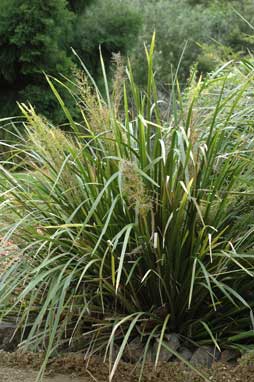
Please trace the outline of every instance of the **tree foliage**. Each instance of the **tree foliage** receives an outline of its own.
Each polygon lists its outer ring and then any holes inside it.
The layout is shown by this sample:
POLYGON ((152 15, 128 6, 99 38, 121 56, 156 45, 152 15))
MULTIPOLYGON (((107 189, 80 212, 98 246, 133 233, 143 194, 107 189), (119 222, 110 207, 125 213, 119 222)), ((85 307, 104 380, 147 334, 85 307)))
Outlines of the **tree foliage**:
POLYGON ((236 13, 235 9, 252 24, 254 20, 253 0, 225 0, 221 1, 215 0, 129 0, 125 1, 111 0, 32 0, 0 0, 0 115, 4 116, 16 114, 15 101, 29 101, 36 106, 38 111, 56 121, 60 121, 55 102, 43 79, 43 72, 57 77, 60 73, 70 76, 74 58, 71 54, 70 46, 74 47, 89 69, 97 79, 101 74, 99 61, 99 47, 101 47, 106 66, 110 65, 113 52, 120 52, 125 55, 130 55, 134 47, 133 60, 136 64, 135 72, 140 81, 145 81, 145 64, 142 60, 143 42, 149 42, 154 29, 157 34, 157 52, 154 57, 159 83, 165 84, 171 81, 171 70, 175 72, 184 49, 185 50, 178 73, 180 79, 185 82, 189 74, 190 68, 194 63, 198 63, 199 72, 208 73, 223 61, 244 55, 254 46, 253 37, 249 37, 250 29, 247 23, 236 13))
MULTIPOLYGON (((40 111, 45 111, 53 98, 45 88, 45 81, 43 77, 43 72, 50 74, 60 73, 68 74, 70 71, 71 60, 67 57, 66 50, 66 45, 70 39, 71 35, 71 25, 73 17, 72 13, 66 8, 66 0, 45 1, 33 0, 2 0, 0 4, 0 83, 2 88, 13 93, 12 98, 20 101, 29 99, 32 103, 36 98, 36 105, 40 111)), ((6 109, 2 107, 1 114, 6 113, 6 109)), ((12 110, 15 106, 11 103, 12 110)))
POLYGON ((68 4, 70 9, 74 12, 77 13, 81 13, 85 8, 87 6, 91 3, 95 1, 93 0, 68 0, 68 4))
POLYGON ((115 0, 98 1, 88 0, 47 0, 43 1, 37 0, 2 0, 0 4, 0 83, 2 91, 0 95, 1 102, 0 115, 5 116, 14 114, 17 110, 15 106, 16 101, 29 101, 36 106, 37 110, 55 121, 62 121, 57 111, 56 103, 43 78, 43 72, 57 77, 59 73, 70 76, 73 63, 70 46, 74 47, 95 74, 99 58, 99 46, 101 45, 106 64, 110 63, 112 52, 125 52, 135 43, 140 23, 140 16, 129 6, 115 0))
POLYGON ((145 3, 140 0, 136 5, 142 7, 140 11, 144 13, 144 26, 143 31, 140 35, 140 41, 133 55, 136 61, 140 79, 144 80, 144 66, 141 62, 142 56, 140 53, 144 41, 149 42, 153 31, 156 30, 157 40, 157 53, 155 57, 156 69, 162 83, 166 83, 170 82, 172 76, 169 69, 170 67, 175 72, 181 58, 181 62, 178 74, 184 82, 189 75, 190 68, 194 63, 198 63, 199 70, 205 73, 210 71, 223 61, 240 56, 247 53, 254 45, 253 37, 249 36, 251 34, 251 30, 247 23, 240 17, 239 13, 251 23, 254 21, 254 15, 253 2, 249 0, 240 1, 218 1, 214 0, 208 1, 174 0, 168 1, 166 0, 152 1, 145 3), (183 58, 180 57, 184 51, 183 58))
POLYGON ((80 15, 76 24, 75 32, 74 45, 81 57, 89 67, 90 70, 96 75, 100 66, 99 53, 99 46, 101 48, 106 65, 108 65, 112 56, 112 52, 120 52, 125 54, 136 44, 136 38, 139 33, 142 18, 140 14, 130 3, 116 0, 99 0, 89 7, 80 15))

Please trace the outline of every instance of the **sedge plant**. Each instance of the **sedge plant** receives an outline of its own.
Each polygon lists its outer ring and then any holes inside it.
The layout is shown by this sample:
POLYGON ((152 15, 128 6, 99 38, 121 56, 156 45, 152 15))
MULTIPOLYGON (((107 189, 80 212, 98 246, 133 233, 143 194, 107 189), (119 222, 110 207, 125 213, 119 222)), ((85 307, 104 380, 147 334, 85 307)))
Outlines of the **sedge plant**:
MULTIPOLYGON (((171 91, 171 97, 166 115, 157 94, 153 62, 154 39, 147 51, 147 88, 142 90, 136 85, 130 63, 125 71, 119 57, 113 90, 109 87, 103 62, 101 61, 105 84, 104 98, 83 64, 84 73, 77 73, 76 92, 72 83, 70 89, 80 111, 80 119, 75 121, 54 85, 60 80, 46 78, 68 121, 70 131, 64 132, 36 113, 31 105, 19 104, 25 121, 23 125, 26 135, 13 149, 13 156, 21 156, 23 170, 17 174, 1 161, 1 228, 2 247, 6 241, 13 241, 18 248, 19 254, 1 276, 0 289, 0 310, 2 318, 12 316, 17 318, 23 341, 21 345, 24 349, 45 350, 45 360, 38 378, 41 378, 49 357, 81 339, 87 356, 98 353, 110 358, 110 381, 113 376, 129 342, 138 337, 145 348, 140 360, 144 363, 152 347, 156 349, 153 361, 157 365, 160 352, 163 348, 181 359, 180 355, 168 346, 165 340, 166 334, 177 333, 181 341, 192 346, 211 345, 220 350, 226 348, 251 349, 254 337, 253 300, 254 281, 253 224, 246 220, 245 230, 237 231, 244 202, 250 206, 253 198, 250 188, 250 180, 253 175, 252 155, 253 147, 250 140, 247 151, 244 139, 239 139, 239 127, 244 119, 243 106, 239 109, 254 78, 254 72, 250 69, 238 86, 227 89, 228 74, 220 70, 205 79, 191 79, 189 87, 183 95, 175 78, 171 91), (216 83, 220 90, 209 106, 209 90, 216 83)), ((248 119, 244 129, 249 134, 252 128, 252 120, 248 119)))

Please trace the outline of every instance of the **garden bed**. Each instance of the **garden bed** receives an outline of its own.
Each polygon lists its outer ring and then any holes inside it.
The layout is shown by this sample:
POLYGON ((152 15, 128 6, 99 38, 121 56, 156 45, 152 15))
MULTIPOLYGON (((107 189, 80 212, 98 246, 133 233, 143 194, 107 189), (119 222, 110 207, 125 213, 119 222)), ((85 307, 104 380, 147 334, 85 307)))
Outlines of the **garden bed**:
MULTIPOLYGON (((52 360, 49 364, 44 381, 64 382, 68 380, 75 382, 88 382, 96 381, 101 382, 108 381, 108 364, 104 363, 102 359, 96 357, 91 359, 88 363, 85 363, 82 354, 78 353, 72 353, 52 360)), ((42 359, 42 354, 23 353, 17 352, 11 353, 1 352, 0 357, 0 373, 1 381, 11 382, 15 380, 17 382, 22 377, 24 382, 32 382, 32 377, 36 376, 36 371, 39 367, 42 359)), ((155 370, 153 365, 148 363, 145 367, 143 382, 200 382, 202 379, 189 370, 183 365, 178 363, 161 363, 155 370)), ((219 362, 213 364, 212 368, 208 370, 204 370, 209 376, 211 381, 215 381, 246 382, 254 380, 254 363, 249 358, 243 357, 237 365, 233 366, 219 362)), ((113 381, 137 382, 139 375, 139 368, 134 369, 133 365, 123 362, 121 362, 113 381)))

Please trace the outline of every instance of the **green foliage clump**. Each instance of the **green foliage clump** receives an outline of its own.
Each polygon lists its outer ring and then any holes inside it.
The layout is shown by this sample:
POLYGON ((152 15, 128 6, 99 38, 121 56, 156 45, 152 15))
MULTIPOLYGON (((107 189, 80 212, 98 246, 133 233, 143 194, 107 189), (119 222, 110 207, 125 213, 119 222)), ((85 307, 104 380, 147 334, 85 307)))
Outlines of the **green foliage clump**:
POLYGON ((1 3, 1 43, 3 48, 10 45, 13 48, 8 53, 5 49, 1 49, 1 74, 3 78, 8 81, 16 80, 21 75, 26 76, 41 73, 42 69, 48 67, 51 73, 54 65, 58 71, 64 71, 66 62, 65 53, 63 49, 66 35, 71 15, 66 9, 66 0, 59 0, 53 3, 52 2, 44 3, 34 0, 33 3, 17 0, 7 1, 3 0, 1 3), (19 68, 18 72, 16 69, 17 65, 19 68))
POLYGON ((68 3, 69 7, 74 13, 79 14, 91 3, 95 1, 96 0, 68 0, 68 3))
POLYGON ((135 45, 137 36, 140 29, 142 20, 140 15, 134 7, 124 1, 114 0, 98 0, 85 10, 85 12, 80 14, 77 21, 75 31, 75 36, 73 41, 73 45, 82 59, 84 59, 91 72, 97 77, 101 75, 100 68, 99 48, 100 46, 105 61, 105 65, 108 67, 112 58, 112 53, 119 53, 126 54, 135 45))
POLYGON ((169 1, 165 0, 153 1, 149 1, 144 4, 141 0, 137 0, 136 5, 141 7, 141 11, 144 15, 144 26, 143 31, 140 35, 140 42, 133 54, 133 57, 136 62, 137 74, 141 81, 145 81, 145 64, 140 53, 140 47, 144 41, 149 42, 151 34, 156 30, 157 38, 157 52, 155 56, 155 66, 158 78, 162 85, 169 84, 172 80, 172 75, 178 68, 178 77, 184 82, 186 82, 192 65, 198 62, 198 68, 200 72, 205 73, 212 71, 220 64, 230 59, 238 58, 247 53, 252 49, 254 42, 253 37, 249 35, 251 30, 247 23, 235 12, 234 5, 238 12, 250 22, 254 22, 254 14, 252 1, 247 0, 240 4, 239 1, 235 2, 221 2, 214 1, 193 3, 186 0, 175 0, 169 1))
MULTIPOLYGON (((71 62, 66 53, 66 45, 70 39, 71 30, 72 14, 67 8, 65 0, 47 1, 3 0, 0 5, 0 81, 3 94, 8 89, 13 92, 12 98, 19 101, 26 100, 35 101, 37 107, 39 112, 46 112, 47 108, 44 107, 45 99, 50 98, 49 89, 45 85, 43 70, 49 74, 61 73, 66 74, 70 73, 70 68, 71 62)), ((6 116, 8 111, 13 115, 15 112, 15 103, 10 111, 5 109, 5 104, 1 108, 1 114, 6 116)), ((55 103, 51 97, 51 103, 55 103)))
POLYGON ((19 105, 25 118, 26 137, 12 151, 25 158, 26 173, 17 176, 2 163, 1 202, 1 216, 6 216, 5 225, 1 229, 2 240, 13 240, 18 247, 20 255, 1 277, 0 292, 1 318, 18 313, 20 327, 28 326, 31 330, 23 345, 29 349, 46 349, 45 364, 57 348, 74 341, 81 332, 87 353, 104 352, 112 358, 115 342, 119 347, 119 353, 111 360, 110 381, 127 344, 133 338, 139 337, 145 347, 143 361, 152 345, 156 350, 156 364, 162 347, 179 356, 163 342, 166 334, 179 332, 181 340, 190 344, 213 345, 219 350, 228 347, 243 349, 252 348, 253 330, 254 286, 253 221, 236 234, 241 218, 242 205, 253 200, 253 192, 249 192, 249 183, 253 178, 253 118, 245 119, 250 111, 249 93, 254 77, 253 67, 247 62, 242 62, 237 69, 241 72, 241 83, 230 82, 230 72, 218 71, 202 81, 196 81, 194 73, 183 97, 177 82, 173 87, 169 113, 164 116, 157 93, 153 67, 154 39, 147 54, 147 85, 145 93, 135 83, 131 65, 127 70, 127 77, 123 82, 123 67, 119 63, 115 77, 114 92, 110 94, 104 65, 101 59, 105 83, 106 101, 90 77, 79 76, 77 83, 77 101, 83 120, 77 122, 62 102, 53 82, 49 80, 52 90, 59 100, 73 133, 65 134, 36 113, 31 106, 19 105), (248 143, 243 139, 246 133, 248 143))
MULTIPOLYGON (((108 67, 113 53, 118 51, 125 53, 135 42, 140 26, 140 17, 133 7, 113 0, 101 1, 60 0, 52 1, 3 0, 0 5, 0 79, 1 91, 0 96, 1 102, 0 113, 2 117, 19 113, 15 102, 27 102, 28 100, 34 104, 38 112, 57 123, 65 121, 63 113, 56 106, 55 99, 45 81, 43 71, 48 75, 59 74, 70 77, 72 70, 74 58, 71 54, 71 46, 86 60, 90 70, 98 76, 102 74, 98 73, 99 59, 99 47, 101 47, 108 67)), ((72 108, 72 99, 65 94, 65 102, 72 108)))

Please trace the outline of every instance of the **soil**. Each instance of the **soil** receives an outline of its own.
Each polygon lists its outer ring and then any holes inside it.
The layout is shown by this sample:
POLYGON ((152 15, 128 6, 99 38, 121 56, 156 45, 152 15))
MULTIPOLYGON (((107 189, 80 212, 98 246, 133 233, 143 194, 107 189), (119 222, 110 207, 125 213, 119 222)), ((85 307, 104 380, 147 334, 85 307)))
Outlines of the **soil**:
MULTIPOLYGON (((96 358, 92 359, 86 364, 82 355, 75 353, 65 355, 55 359, 50 362, 45 376, 43 382, 104 382, 108 381, 109 364, 103 363, 102 359, 96 358)), ((43 354, 19 353, 10 353, 0 352, 0 382, 35 382, 38 369, 43 358, 43 354)), ((183 365, 176 363, 162 363, 154 370, 153 365, 149 364, 145 365, 143 382, 200 382, 204 380, 192 372, 183 365)), ((248 359, 246 360, 242 359, 238 365, 231 365, 219 363, 214 363, 211 369, 202 371, 207 373, 211 382, 254 382, 254 361, 248 359)), ((139 371, 138 368, 134 369, 134 365, 122 362, 119 366, 118 370, 113 380, 115 382, 138 382, 139 371)))
MULTIPOLYGON (((37 374, 37 372, 32 370, 26 370, 17 368, 1 367, 0 370, 0 381, 3 382, 35 382, 37 374)), ((88 379, 80 378, 76 378, 71 376, 59 375, 61 374, 50 377, 45 377, 42 382, 70 382, 68 381, 77 382, 89 382, 89 380, 88 379)))

